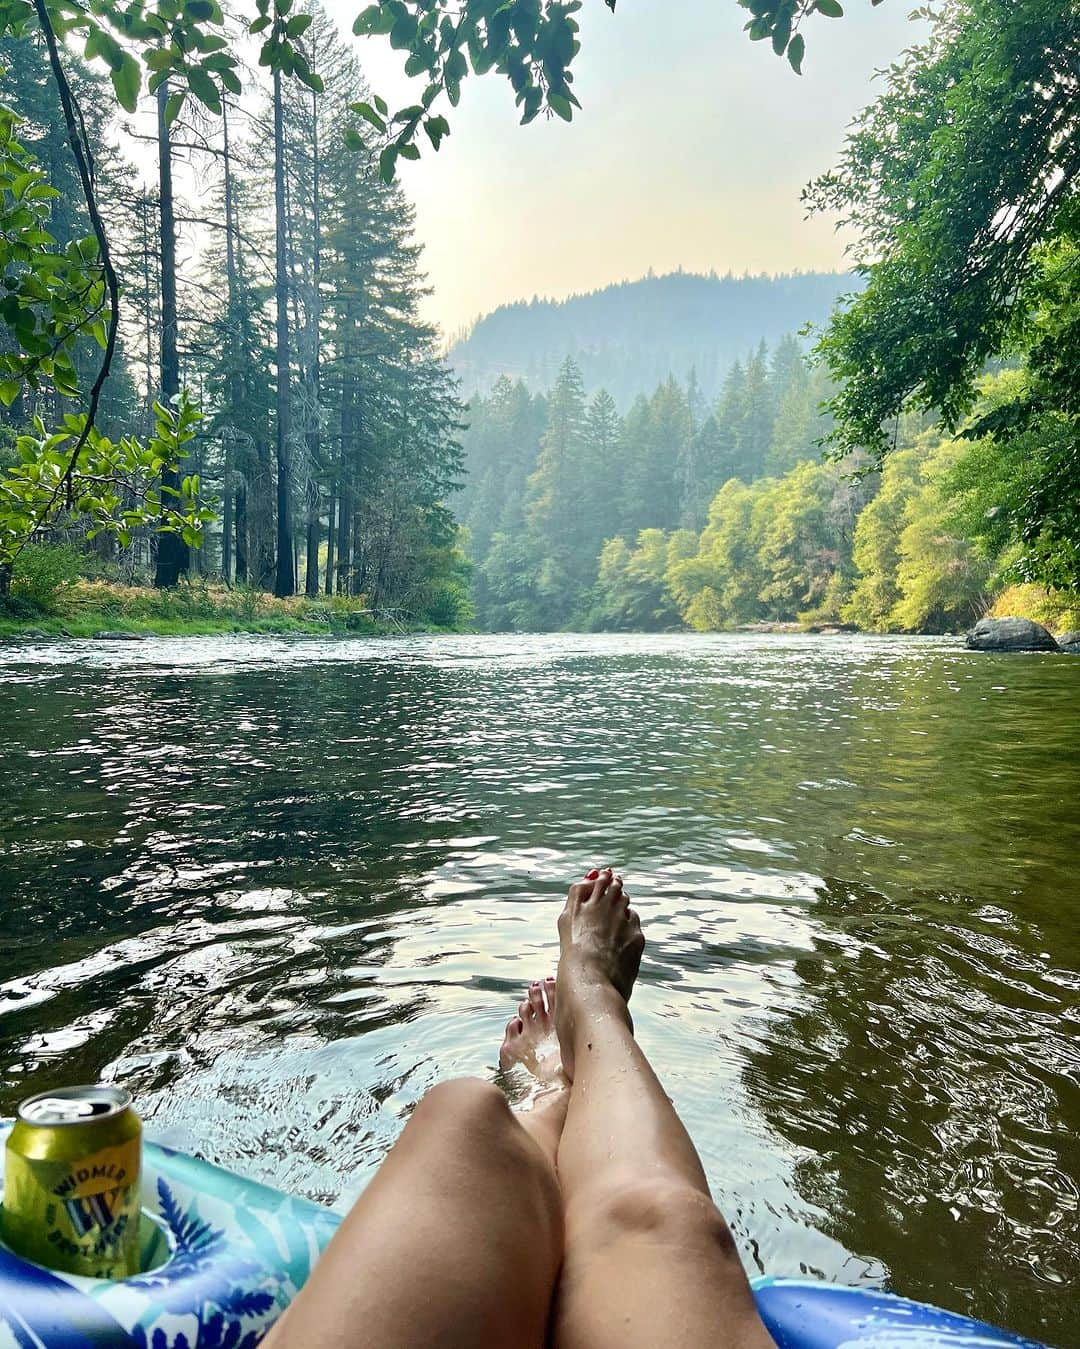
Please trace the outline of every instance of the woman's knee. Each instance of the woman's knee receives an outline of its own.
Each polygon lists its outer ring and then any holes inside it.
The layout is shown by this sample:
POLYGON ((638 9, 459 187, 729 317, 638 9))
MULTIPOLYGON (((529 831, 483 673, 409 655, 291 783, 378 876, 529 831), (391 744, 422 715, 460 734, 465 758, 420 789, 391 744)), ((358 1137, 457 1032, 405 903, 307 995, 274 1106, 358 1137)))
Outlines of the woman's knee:
POLYGON ((562 1203, 557 1179, 549 1161, 514 1116, 502 1092, 492 1084, 475 1077, 442 1082, 429 1090, 417 1107, 406 1132, 425 1149, 434 1145, 445 1154, 449 1169, 466 1176, 474 1189, 492 1185, 503 1195, 514 1194, 515 1200, 527 1206, 531 1221, 549 1219, 562 1230, 562 1203))
POLYGON ((470 1133, 507 1132, 517 1127, 504 1095, 495 1085, 478 1078, 462 1078, 442 1082, 430 1088, 414 1111, 413 1122, 441 1128, 467 1129, 470 1133))
POLYGON ((470 1154, 479 1153, 489 1168, 504 1166, 529 1169, 539 1159, 539 1150, 516 1120, 503 1093, 491 1083, 475 1078, 462 1078, 441 1083, 429 1089, 415 1111, 409 1128, 436 1134, 451 1141, 455 1148, 466 1148, 470 1154))
POLYGON ((592 1240, 599 1245, 629 1239, 688 1252, 697 1252, 741 1264, 732 1234, 720 1211, 707 1194, 677 1178, 652 1178, 626 1177, 598 1190, 583 1194, 568 1217, 568 1226, 572 1232, 582 1224, 588 1227, 592 1240))

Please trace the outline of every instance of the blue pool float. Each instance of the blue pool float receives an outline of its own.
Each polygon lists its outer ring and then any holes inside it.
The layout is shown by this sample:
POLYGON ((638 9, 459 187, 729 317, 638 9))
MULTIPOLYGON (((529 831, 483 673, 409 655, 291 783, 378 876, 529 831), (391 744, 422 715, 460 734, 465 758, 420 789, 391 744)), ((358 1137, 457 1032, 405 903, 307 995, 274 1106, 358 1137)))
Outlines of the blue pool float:
MULTIPOLYGON (((24 1260, 0 1244, 0 1343, 50 1349, 253 1349, 297 1294, 342 1219, 339 1215, 307 1201, 293 1198, 185 1154, 147 1142, 143 1163, 143 1274, 116 1282, 53 1272, 24 1260)), ((961 1316, 880 1292, 803 1280, 764 1278, 753 1283, 758 1309, 780 1349, 1041 1349, 1036 1343, 961 1316)), ((8 1129, 0 1127, 0 1147, 8 1129)))

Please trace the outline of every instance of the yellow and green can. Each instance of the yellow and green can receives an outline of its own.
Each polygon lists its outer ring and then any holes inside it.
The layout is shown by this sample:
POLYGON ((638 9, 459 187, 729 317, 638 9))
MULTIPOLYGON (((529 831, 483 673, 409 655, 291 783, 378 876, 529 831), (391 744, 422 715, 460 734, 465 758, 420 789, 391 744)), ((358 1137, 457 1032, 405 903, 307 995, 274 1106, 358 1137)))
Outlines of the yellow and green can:
POLYGON ((97 1278, 122 1279, 139 1271, 141 1125, 128 1091, 108 1084, 65 1088, 31 1097, 21 1104, 6 1146, 2 1225, 3 1243, 23 1258, 56 1270, 97 1278))

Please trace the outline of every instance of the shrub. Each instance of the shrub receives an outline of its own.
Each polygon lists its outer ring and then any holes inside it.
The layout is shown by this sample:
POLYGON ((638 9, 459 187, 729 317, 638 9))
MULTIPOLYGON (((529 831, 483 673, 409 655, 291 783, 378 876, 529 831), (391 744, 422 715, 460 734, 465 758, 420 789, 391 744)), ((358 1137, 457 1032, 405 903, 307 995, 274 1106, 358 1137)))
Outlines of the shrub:
POLYGON ((1080 596, 1067 592, 1052 592, 1037 584, 1021 584, 1007 587, 996 598, 989 612, 991 617, 1024 617, 1040 623, 1057 634, 1067 630, 1080 629, 1080 596))
POLYGON ((48 613, 56 612, 58 599, 64 591, 70 589, 79 578, 82 562, 81 554, 71 545, 54 545, 41 544, 29 546, 19 554, 14 567, 11 585, 11 596, 26 600, 37 606, 37 612, 48 613))
POLYGON ((469 623, 474 616, 467 586, 455 579, 437 588, 428 599, 424 607, 425 617, 436 626, 449 629, 458 629, 469 623))
POLYGON ((0 619, 8 619, 20 622, 30 620, 44 616, 47 611, 42 605, 31 599, 17 595, 0 596, 0 619))

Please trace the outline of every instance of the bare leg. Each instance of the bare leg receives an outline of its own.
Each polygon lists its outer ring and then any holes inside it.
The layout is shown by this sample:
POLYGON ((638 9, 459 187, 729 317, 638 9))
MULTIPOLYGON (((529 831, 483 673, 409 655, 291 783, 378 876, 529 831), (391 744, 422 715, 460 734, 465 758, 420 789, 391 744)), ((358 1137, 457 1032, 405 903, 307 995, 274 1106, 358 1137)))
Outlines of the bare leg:
POLYGON ((558 980, 557 1022, 565 1067, 573 1082, 568 1114, 557 1154, 566 1215, 566 1247, 555 1320, 555 1343, 562 1349, 654 1349, 720 1346, 761 1349, 773 1343, 761 1322, 729 1229, 711 1199, 697 1151, 635 1039, 627 1003, 645 944, 637 917, 629 907, 620 880, 607 871, 572 888, 559 924, 561 952, 558 980))
POLYGON ((564 1071, 555 1023, 556 981, 550 978, 532 984, 518 1009, 518 1015, 509 1021, 499 1056, 500 1068, 506 1076, 504 1084, 512 1101, 516 1101, 515 1117, 555 1168, 559 1141, 565 1121, 571 1085, 564 1071))
MULTIPOLYGON (((538 1349, 546 1343, 553 1293, 562 1256, 563 1219, 554 1161, 569 1094, 560 1068, 558 1081, 544 1082, 525 1113, 514 1114, 499 1088, 478 1080, 455 1081, 434 1087, 415 1110, 403 1133, 323 1255, 309 1281, 265 1343, 267 1349, 538 1349)), ((531 990, 514 1047, 523 1052, 549 1030, 531 1012, 531 990)))

